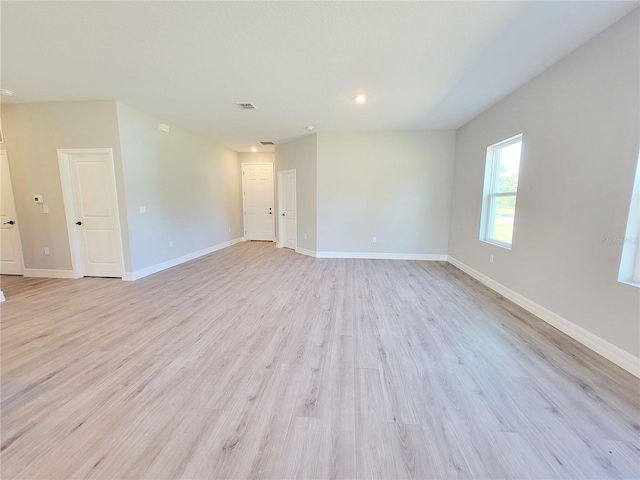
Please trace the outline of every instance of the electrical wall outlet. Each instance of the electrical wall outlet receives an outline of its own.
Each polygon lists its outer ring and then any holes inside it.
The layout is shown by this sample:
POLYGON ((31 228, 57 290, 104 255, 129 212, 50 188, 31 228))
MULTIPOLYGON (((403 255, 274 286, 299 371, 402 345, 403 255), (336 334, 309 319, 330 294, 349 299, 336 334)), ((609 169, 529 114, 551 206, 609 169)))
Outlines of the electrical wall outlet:
POLYGON ((229 233, 233 232, 232 231, 231 227, 229 227, 228 230, 229 233))
POLYGON ((308 237, 306 233, 305 232, 304 236, 305 241, 308 237))
POLYGON ((49 206, 47 205, 43 205, 43 212, 44 214, 48 214, 49 212, 49 206))
POLYGON ((375 237, 372 237, 373 244, 374 243, 378 242, 377 241, 377 237, 373 236, 375 237))
POLYGON ((169 247, 173 247, 173 241, 169 241, 169 247))
POLYGON ((494 255, 492 253, 491 255, 490 253, 489 258, 490 263, 493 263, 494 259, 494 255))
POLYGON ((50 251, 49 247, 44 247, 44 255, 50 255, 50 251))
POLYGON ((146 206, 140 206, 139 209, 140 213, 142 214, 146 213, 146 206))

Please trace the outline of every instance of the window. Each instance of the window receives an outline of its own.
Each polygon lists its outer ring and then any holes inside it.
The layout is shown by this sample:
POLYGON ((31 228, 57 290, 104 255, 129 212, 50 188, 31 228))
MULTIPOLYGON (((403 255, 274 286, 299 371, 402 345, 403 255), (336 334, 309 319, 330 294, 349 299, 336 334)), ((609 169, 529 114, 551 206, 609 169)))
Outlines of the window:
POLYGON ((516 204, 518 180, 522 142, 522 133, 504 141, 488 147, 485 174, 484 195, 482 209, 482 217, 480 235, 481 240, 507 248, 511 247, 513 234, 516 204))
POLYGON ((634 181, 625 237, 604 237, 603 242, 610 244, 622 244, 622 253, 618 281, 640 288, 640 154, 634 180, 634 181))

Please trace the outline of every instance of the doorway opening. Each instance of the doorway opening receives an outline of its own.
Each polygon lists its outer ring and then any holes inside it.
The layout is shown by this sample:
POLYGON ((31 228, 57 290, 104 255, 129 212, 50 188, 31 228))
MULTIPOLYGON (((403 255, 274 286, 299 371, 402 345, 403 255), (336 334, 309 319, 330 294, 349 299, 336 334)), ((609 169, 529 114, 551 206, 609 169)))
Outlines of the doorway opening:
POLYGON ((278 227, 278 246, 291 249, 296 250, 297 246, 297 222, 296 199, 296 169, 278 172, 278 207, 279 213, 278 217, 279 221, 278 227))
POLYGON ((113 153, 111 148, 97 148, 95 149, 80 149, 58 150, 58 157, 74 278, 86 276, 105 277, 123 277, 123 261, 121 231, 118 207, 113 153))
POLYGON ((0 152, 0 274, 7 275, 23 275, 24 271, 24 266, 20 234, 16 211, 7 153, 4 150, 0 152))
POLYGON ((275 227, 273 167, 272 163, 242 163, 242 172, 243 208, 244 232, 244 238, 248 241, 275 241, 274 231, 275 227))

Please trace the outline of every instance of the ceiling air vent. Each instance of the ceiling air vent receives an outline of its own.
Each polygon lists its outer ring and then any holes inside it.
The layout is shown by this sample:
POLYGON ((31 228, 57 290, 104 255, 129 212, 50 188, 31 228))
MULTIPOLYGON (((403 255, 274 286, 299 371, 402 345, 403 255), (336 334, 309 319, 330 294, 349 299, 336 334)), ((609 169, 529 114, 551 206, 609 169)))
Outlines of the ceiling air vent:
POLYGON ((256 109, 255 105, 249 102, 238 102, 235 104, 239 107, 238 108, 245 110, 254 110, 256 109))
POLYGON ((274 142, 268 141, 260 141, 259 143, 262 145, 266 146, 269 145, 274 145, 274 142))

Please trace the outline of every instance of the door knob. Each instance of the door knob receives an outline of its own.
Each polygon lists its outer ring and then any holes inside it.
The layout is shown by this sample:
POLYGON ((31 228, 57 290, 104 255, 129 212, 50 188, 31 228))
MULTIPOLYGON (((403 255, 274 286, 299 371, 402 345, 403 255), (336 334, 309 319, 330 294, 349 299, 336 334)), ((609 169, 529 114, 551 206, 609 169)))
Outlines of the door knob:
POLYGON ((12 220, 11 220, 7 222, 4 222, 4 224, 8 224, 13 225, 16 223, 12 220))
POLYGON ((76 222, 76 225, 80 225, 79 226, 83 224, 81 223, 83 222, 80 221, 76 222))
POLYGON ((282 213, 282 216, 285 216, 285 213, 282 213))

